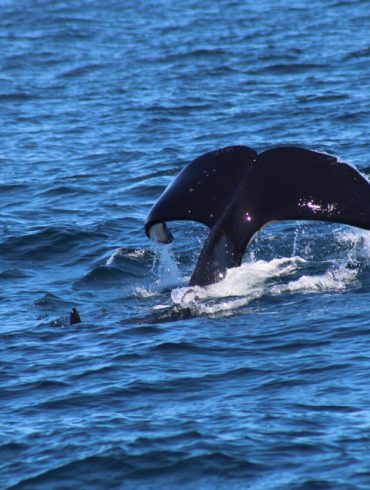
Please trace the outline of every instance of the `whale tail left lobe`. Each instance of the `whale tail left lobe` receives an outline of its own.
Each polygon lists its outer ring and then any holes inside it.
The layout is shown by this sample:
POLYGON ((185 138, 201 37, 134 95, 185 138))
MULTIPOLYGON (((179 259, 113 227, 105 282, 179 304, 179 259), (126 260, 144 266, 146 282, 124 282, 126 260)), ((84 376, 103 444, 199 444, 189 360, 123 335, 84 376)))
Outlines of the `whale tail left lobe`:
POLYGON ((170 221, 187 220, 196 221, 204 224, 211 228, 216 224, 228 205, 238 186, 244 179, 257 157, 257 152, 245 146, 231 146, 207 153, 192 161, 182 170, 154 204, 147 217, 145 225, 145 231, 148 237, 153 236, 159 241, 166 243, 172 241, 172 235, 163 223, 170 221))

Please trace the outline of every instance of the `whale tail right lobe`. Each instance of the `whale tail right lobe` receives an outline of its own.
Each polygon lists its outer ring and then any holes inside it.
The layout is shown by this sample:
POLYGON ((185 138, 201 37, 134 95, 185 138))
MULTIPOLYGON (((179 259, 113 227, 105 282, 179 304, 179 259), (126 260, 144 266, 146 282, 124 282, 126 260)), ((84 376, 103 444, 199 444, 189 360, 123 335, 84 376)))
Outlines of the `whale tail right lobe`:
POLYGON ((225 275, 227 268, 239 266, 246 248, 257 231, 270 222, 289 220, 314 220, 341 223, 370 230, 370 184, 357 170, 345 163, 339 162, 332 156, 298 147, 287 146, 274 148, 261 153, 237 190, 227 209, 211 231, 202 250, 190 281, 190 285, 206 285, 221 280, 225 275))
POLYGON ((316 220, 336 222, 350 225, 370 230, 370 185, 367 179, 359 173, 356 169, 345 163, 339 161, 333 156, 298 147, 286 147, 274 148, 261 153, 258 157, 255 166, 249 174, 245 184, 242 204, 251 214, 255 212, 259 219, 264 224, 270 221, 293 220, 316 220))

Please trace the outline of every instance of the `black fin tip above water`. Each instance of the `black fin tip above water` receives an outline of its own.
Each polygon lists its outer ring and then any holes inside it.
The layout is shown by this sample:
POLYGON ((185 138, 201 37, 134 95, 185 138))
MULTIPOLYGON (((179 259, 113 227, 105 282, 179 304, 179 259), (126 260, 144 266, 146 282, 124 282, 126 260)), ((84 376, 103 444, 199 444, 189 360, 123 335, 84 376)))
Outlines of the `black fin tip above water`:
POLYGON ((70 325, 72 325, 76 324, 81 323, 81 319, 79 313, 75 307, 73 307, 70 314, 70 325))

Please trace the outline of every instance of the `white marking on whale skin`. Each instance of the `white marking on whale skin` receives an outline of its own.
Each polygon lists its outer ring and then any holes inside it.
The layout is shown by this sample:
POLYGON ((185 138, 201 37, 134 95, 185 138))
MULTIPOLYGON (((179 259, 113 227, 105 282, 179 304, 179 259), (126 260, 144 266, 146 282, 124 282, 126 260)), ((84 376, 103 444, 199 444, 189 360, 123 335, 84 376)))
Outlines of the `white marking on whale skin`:
POLYGON ((169 243, 173 240, 167 229, 165 226, 165 223, 157 223, 150 227, 149 232, 150 239, 154 242, 159 243, 169 243))
POLYGON ((314 213, 318 212, 322 210, 322 205, 317 203, 312 199, 308 201, 301 199, 300 198, 298 205, 303 208, 304 207, 311 209, 314 213))
POLYGON ((302 208, 305 207, 310 209, 315 213, 319 212, 320 211, 324 211, 328 213, 329 215, 333 214, 337 212, 337 207, 338 207, 336 203, 329 203, 325 206, 321 204, 316 202, 312 199, 308 201, 301 199, 300 199, 298 203, 298 206, 302 208))
POLYGON ((247 211, 244 216, 244 220, 247 222, 251 222, 252 221, 252 217, 247 211))
POLYGON ((326 208, 326 212, 327 210, 328 214, 332 214, 330 215, 337 213, 337 204, 333 203, 329 203, 326 208))

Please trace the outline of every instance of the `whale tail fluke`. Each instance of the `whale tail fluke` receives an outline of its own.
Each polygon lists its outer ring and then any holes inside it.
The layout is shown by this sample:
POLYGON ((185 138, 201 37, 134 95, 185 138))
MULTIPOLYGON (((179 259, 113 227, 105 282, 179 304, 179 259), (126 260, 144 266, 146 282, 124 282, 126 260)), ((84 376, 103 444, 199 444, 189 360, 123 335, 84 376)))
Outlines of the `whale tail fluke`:
POLYGON ((203 155, 184 168, 155 204, 149 214, 145 226, 146 234, 166 243, 173 239, 164 222, 174 220, 193 220, 206 224, 211 230, 202 250, 189 285, 204 285, 219 281, 224 277, 227 268, 239 266, 245 249, 255 233, 263 226, 273 221, 294 220, 315 220, 335 222, 370 229, 370 184, 357 170, 345 163, 340 162, 333 156, 294 146, 277 147, 263 152, 258 156, 251 148, 239 146, 226 148, 203 155))

